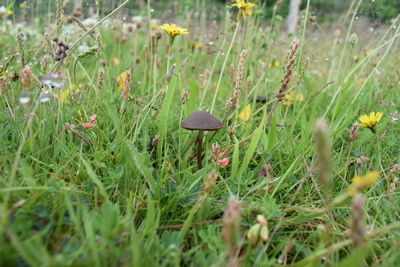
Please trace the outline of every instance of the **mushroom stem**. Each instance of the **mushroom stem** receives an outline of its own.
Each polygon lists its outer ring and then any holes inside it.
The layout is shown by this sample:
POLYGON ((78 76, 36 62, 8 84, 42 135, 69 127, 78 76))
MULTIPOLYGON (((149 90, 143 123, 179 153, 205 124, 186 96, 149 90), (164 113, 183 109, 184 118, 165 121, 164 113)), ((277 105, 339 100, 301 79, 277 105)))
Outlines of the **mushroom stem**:
POLYGON ((202 146, 203 142, 204 130, 199 130, 199 131, 196 142, 197 142, 197 158, 198 168, 201 169, 202 167, 202 146))

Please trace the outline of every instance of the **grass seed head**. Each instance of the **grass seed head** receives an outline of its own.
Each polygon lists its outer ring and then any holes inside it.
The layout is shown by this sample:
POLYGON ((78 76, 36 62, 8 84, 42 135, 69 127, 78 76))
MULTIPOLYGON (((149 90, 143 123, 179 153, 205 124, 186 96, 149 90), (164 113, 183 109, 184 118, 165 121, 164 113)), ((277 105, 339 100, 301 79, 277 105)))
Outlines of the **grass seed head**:
POLYGON ((245 49, 243 50, 242 50, 239 56, 238 68, 236 76, 236 79, 235 90, 240 92, 241 88, 242 88, 244 73, 244 66, 248 51, 245 49))
POLYGON ((129 97, 131 88, 131 71, 129 68, 126 72, 124 81, 123 82, 123 89, 122 93, 123 99, 127 101, 129 97))
POLYGON ((103 88, 104 80, 105 71, 104 70, 102 67, 100 67, 98 73, 97 80, 98 88, 101 89, 103 88))
POLYGON ((283 77, 281 81, 281 85, 278 92, 277 97, 278 102, 281 102, 284 98, 284 97, 287 93, 288 92, 290 83, 293 77, 293 71, 295 66, 297 53, 299 46, 299 41, 295 39, 292 43, 289 51, 288 62, 284 69, 284 73, 283 77))
POLYGON ((351 35, 349 39, 349 42, 352 47, 356 46, 358 43, 358 37, 356 33, 355 33, 351 34, 351 35))
POLYGON ((24 35, 23 33, 19 31, 17 34, 17 44, 20 60, 19 58, 21 66, 24 67, 25 65, 25 54, 23 41, 25 36, 24 35))
POLYGON ((250 76, 247 78, 246 87, 246 94, 249 95, 251 91, 252 87, 252 83, 253 81, 251 77, 250 76))
POLYGON ((358 132, 359 126, 358 124, 353 124, 353 126, 351 127, 349 140, 351 143, 355 141, 356 140, 358 136, 358 132))
POLYGON ((189 97, 189 91, 185 88, 183 91, 181 99, 181 101, 183 105, 186 104, 187 101, 189 97))
POLYGON ((22 71, 22 75, 21 82, 24 89, 26 89, 30 86, 31 82, 32 73, 29 67, 27 66, 25 66, 22 71))
POLYGON ((0 91, 2 95, 5 95, 6 93, 6 83, 4 78, 2 77, 0 77, 0 91))
POLYGON ((314 131, 313 135, 316 148, 315 155, 316 153, 316 165, 320 182, 324 193, 325 202, 329 200, 331 196, 332 181, 331 180, 331 166, 330 162, 331 144, 329 134, 329 128, 326 119, 321 117, 316 120, 314 127, 314 131))
POLYGON ((351 236, 355 245, 355 246, 359 247, 363 244, 365 237, 365 232, 363 223, 364 215, 364 199, 362 195, 363 194, 356 194, 353 198, 352 206, 351 211, 351 218, 352 216, 351 223, 351 236))

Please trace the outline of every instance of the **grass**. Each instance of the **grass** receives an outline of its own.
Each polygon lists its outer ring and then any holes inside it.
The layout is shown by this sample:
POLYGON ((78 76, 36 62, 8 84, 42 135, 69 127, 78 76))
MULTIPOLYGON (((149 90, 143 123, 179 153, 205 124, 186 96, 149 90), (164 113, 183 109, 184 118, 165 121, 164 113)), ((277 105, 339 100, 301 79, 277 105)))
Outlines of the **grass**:
MULTIPOLYGON (((399 72, 399 18, 395 18, 389 27, 382 26, 372 34, 362 30, 358 34, 359 43, 350 44, 351 35, 355 30, 357 5, 352 5, 349 20, 336 33, 323 25, 308 22, 307 11, 296 36, 286 36, 281 32, 279 18, 263 22, 257 15, 235 22, 236 10, 222 7, 214 11, 197 0, 198 9, 185 5, 172 7, 177 19, 161 17, 161 23, 170 22, 189 29, 190 35, 177 36, 168 54, 168 37, 163 31, 153 58, 150 47, 158 30, 149 30, 149 22, 145 17, 139 30, 126 33, 120 19, 125 16, 123 6, 103 16, 108 26, 98 23, 92 37, 75 23, 62 22, 61 41, 73 45, 62 63, 54 60, 50 39, 43 32, 56 37, 55 27, 32 22, 22 27, 23 40, 17 41, 15 24, 1 20, 0 64, 6 84, 1 102, 0 127, 0 265, 93 266, 194 265, 268 266, 276 265, 315 266, 328 264, 333 266, 360 265, 394 266, 400 262, 397 250, 400 243, 399 228, 399 141, 400 125, 398 121, 400 97, 399 72), (210 140, 212 133, 206 133, 202 169, 197 169, 196 159, 188 160, 195 149, 194 140, 197 133, 180 129, 180 122, 196 110, 209 111, 226 125, 210 140), (315 146, 314 124, 318 117, 324 117, 329 126, 324 137, 331 146, 328 162, 322 163, 325 169, 329 163, 331 188, 320 177, 316 151, 322 150, 315 146), (54 98, 44 103, 36 102, 42 89, 41 78, 45 72, 57 72, 63 76, 66 84, 63 89, 55 88, 53 94, 69 87, 70 93, 62 104, 54 98), (381 177, 372 185, 361 192, 365 202, 361 211, 352 207, 352 197, 346 193, 354 176, 366 174, 370 169, 379 172, 381 177), (295 71, 287 93, 293 95, 292 100, 276 101, 287 60, 287 51, 296 37, 300 42, 295 71), (383 116, 376 126, 377 134, 365 128, 359 128, 355 142, 349 142, 350 129, 360 115, 382 111, 383 116), (227 114, 225 104, 235 89, 239 55, 244 48, 248 51, 244 64, 244 78, 236 108, 227 114), (122 113, 121 91, 115 79, 128 68, 132 71, 129 102, 122 113), (257 215, 265 216, 269 239, 252 245, 247 233, 258 223, 257 215), (33 73, 30 84, 22 89, 21 80, 11 81, 10 76, 13 70, 21 74, 21 53, 33 73), (224 167, 211 160, 212 146, 215 142, 231 161, 224 167), (356 246, 353 242, 354 228, 361 224, 364 242, 356 246), (245 121, 237 117, 247 104, 251 104, 251 117, 245 121), (32 102, 20 105, 19 100, 22 91, 29 91, 32 102), (93 128, 85 129, 81 124, 89 121, 92 114, 98 115, 93 128), (266 96, 267 104, 257 103, 247 96, 266 96), (98 86, 98 72, 102 68, 104 73, 103 87, 98 86), (184 88, 190 93, 187 101, 182 103, 184 88), (356 212, 364 214, 364 219, 352 220, 356 212), (197 10, 202 10, 198 16, 188 16, 197 10), (194 43, 202 44, 203 48, 192 48, 194 43), (166 75, 174 64, 173 76, 166 75), (47 68, 43 63, 44 57, 50 62, 47 68)), ((152 14, 150 4, 139 10, 140 14, 152 14)))

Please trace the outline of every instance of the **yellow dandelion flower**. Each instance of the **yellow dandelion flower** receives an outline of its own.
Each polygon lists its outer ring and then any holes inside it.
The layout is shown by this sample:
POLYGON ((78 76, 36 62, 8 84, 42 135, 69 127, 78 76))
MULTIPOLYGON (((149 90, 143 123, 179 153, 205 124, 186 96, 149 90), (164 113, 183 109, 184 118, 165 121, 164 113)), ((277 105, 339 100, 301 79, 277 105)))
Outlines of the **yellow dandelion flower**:
POLYGON ((353 196, 356 194, 361 190, 366 189, 373 185, 378 179, 380 177, 379 173, 374 171, 370 171, 363 176, 356 176, 352 179, 352 183, 350 187, 348 188, 347 193, 349 196, 353 196))
POLYGON ((256 4, 247 2, 244 0, 236 0, 236 3, 232 4, 232 7, 237 7, 239 10, 238 19, 242 18, 240 17, 244 17, 247 15, 251 16, 253 14, 252 7, 256 6, 256 4))
POLYGON ((13 11, 11 10, 7 10, 6 13, 6 15, 12 15, 13 13, 13 11))
POLYGON ((150 24, 151 29, 158 29, 159 27, 157 24, 153 23, 150 24))
POLYGON ((248 104, 239 115, 240 116, 238 116, 241 120, 246 121, 250 118, 251 112, 251 106, 252 105, 248 104))
POLYGON ((121 90, 124 88, 124 83, 126 76, 126 72, 127 71, 123 72, 118 76, 116 80, 121 90))
POLYGON ((176 24, 164 24, 160 26, 159 29, 163 30, 169 35, 171 43, 172 43, 175 37, 179 35, 182 35, 189 34, 189 31, 185 28, 178 27, 176 24))
POLYGON ((374 113, 376 112, 371 112, 369 115, 365 114, 359 117, 359 120, 362 122, 357 124, 361 127, 368 128, 374 133, 376 133, 375 128, 376 124, 379 122, 382 117, 382 113, 380 112, 374 113))
POLYGON ((19 6, 21 8, 25 8, 26 4, 27 3, 20 3, 19 6))

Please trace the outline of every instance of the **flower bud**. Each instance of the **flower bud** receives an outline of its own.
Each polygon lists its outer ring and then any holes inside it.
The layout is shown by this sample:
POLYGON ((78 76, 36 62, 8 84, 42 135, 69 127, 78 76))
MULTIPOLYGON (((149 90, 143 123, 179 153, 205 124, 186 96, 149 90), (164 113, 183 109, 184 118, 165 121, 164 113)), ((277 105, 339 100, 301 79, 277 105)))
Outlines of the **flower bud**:
POLYGON ((248 240, 250 241, 253 246, 255 246, 257 244, 259 236, 261 225, 257 223, 258 224, 253 225, 248 232, 247 235, 248 240))
POLYGON ((349 39, 349 42, 352 47, 355 47, 353 46, 357 45, 358 41, 358 37, 356 33, 355 33, 351 34, 351 35, 349 39))
POLYGON ((257 215, 257 220, 258 222, 261 226, 265 226, 267 224, 266 219, 263 215, 257 215))
POLYGON ((262 225, 260 232, 260 236, 263 241, 267 241, 269 238, 269 230, 267 225, 263 226, 262 225))

